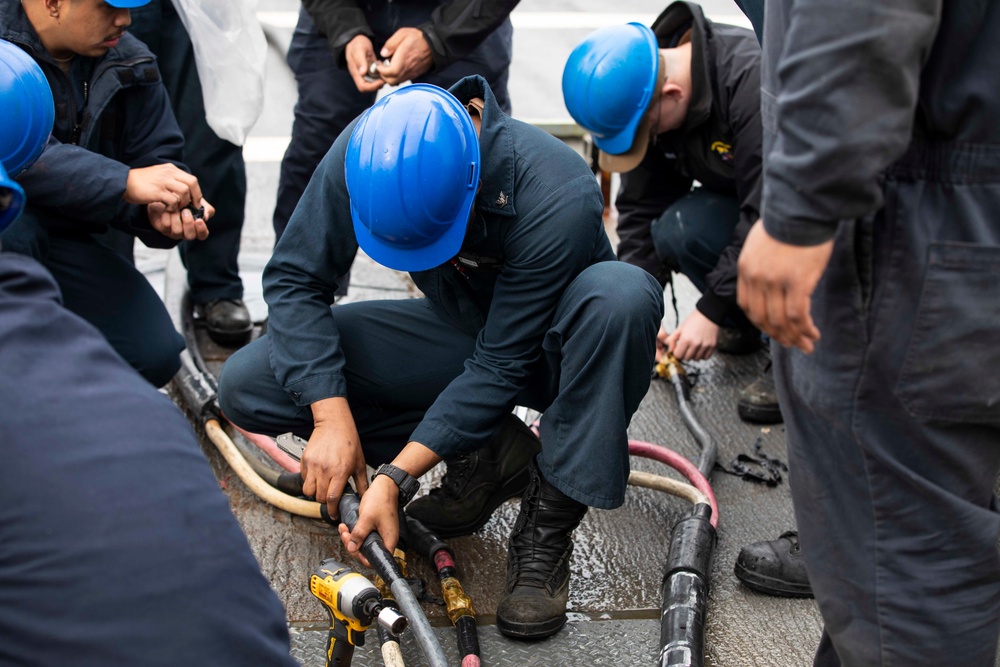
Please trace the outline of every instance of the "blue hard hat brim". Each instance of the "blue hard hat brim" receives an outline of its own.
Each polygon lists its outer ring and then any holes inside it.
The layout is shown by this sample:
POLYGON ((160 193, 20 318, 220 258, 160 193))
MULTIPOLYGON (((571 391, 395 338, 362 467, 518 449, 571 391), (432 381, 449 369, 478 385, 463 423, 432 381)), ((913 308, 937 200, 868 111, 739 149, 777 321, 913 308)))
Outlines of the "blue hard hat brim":
POLYGON ((378 263, 391 269, 408 272, 422 271, 434 268, 454 258, 459 252, 464 241, 474 197, 469 197, 462 207, 460 217, 435 241, 417 249, 411 248, 399 248, 373 235, 367 227, 360 221, 353 202, 351 206, 351 214, 357 240, 362 250, 372 259, 378 263))
POLYGON ((609 154, 616 155, 624 154, 630 150, 636 137, 636 131, 643 119, 644 114, 629 122, 629 124, 622 131, 615 135, 611 136, 600 137, 593 135, 594 144, 601 150, 609 154))
POLYGON ((656 36, 649 27, 637 22, 631 22, 625 25, 603 28, 591 33, 571 54, 564 70, 562 85, 567 108, 576 121, 590 133, 596 146, 607 154, 620 155, 632 149, 637 133, 656 95, 662 68, 656 36), (613 88, 623 80, 635 86, 641 85, 640 97, 631 108, 623 125, 598 119, 600 115, 589 106, 585 109, 577 106, 596 104, 596 100, 589 99, 580 92, 574 93, 572 89, 581 87, 591 90, 594 86, 604 91, 605 82, 613 88), (636 81, 636 76, 644 76, 644 80, 636 81), (622 128, 612 134, 617 127, 622 128))
POLYGON ((111 6, 117 8, 124 8, 129 9, 141 7, 146 5, 152 0, 105 0, 106 3, 111 6))

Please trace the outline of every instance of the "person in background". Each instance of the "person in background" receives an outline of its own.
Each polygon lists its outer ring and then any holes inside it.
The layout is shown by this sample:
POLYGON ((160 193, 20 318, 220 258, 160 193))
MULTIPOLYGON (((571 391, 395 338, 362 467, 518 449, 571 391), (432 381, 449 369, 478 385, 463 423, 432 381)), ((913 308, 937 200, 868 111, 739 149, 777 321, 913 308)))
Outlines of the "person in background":
MULTIPOLYGON (((446 88, 468 75, 478 74, 486 78, 501 108, 509 114, 511 109, 507 85, 512 54, 512 27, 508 16, 519 0, 500 0, 484 3, 474 0, 423 0, 401 3, 390 0, 304 0, 286 59, 295 76, 298 90, 291 141, 282 160, 273 223, 276 241, 282 236, 290 218, 317 165, 346 126, 374 102, 378 92, 387 85, 398 85, 407 81, 430 83, 446 88)), ((341 277, 338 297, 346 294, 350 272, 341 277)))
POLYGON ((762 89, 765 136, 762 218, 749 233, 739 261, 739 302, 751 319, 772 337, 776 382, 786 420, 792 494, 806 568, 825 625, 815 665, 994 665, 1000 624, 1000 516, 994 491, 1000 469, 1000 346, 1000 311, 996 276, 1000 263, 1000 85, 1000 1, 970 3, 912 0, 842 4, 807 0, 776 0, 766 5, 762 89))
POLYGON ((211 224, 211 235, 205 240, 180 241, 178 248, 187 271, 188 282, 196 319, 203 322, 210 337, 220 345, 239 346, 249 339, 253 326, 250 314, 243 301, 243 285, 239 274, 238 255, 245 212, 247 185, 242 148, 218 137, 206 121, 205 108, 191 40, 171 0, 151 0, 147 5, 133 9, 129 32, 145 43, 157 58, 157 65, 171 102, 172 109, 185 140, 182 160, 198 179, 206 198, 213 202, 217 210, 211 224))
POLYGON ((19 220, 3 232, 2 242, 6 250, 30 255, 41 261, 57 281, 66 307, 101 330, 114 349, 156 387, 166 384, 178 370, 184 344, 161 300, 143 275, 103 236, 110 228, 141 239, 149 247, 171 248, 181 240, 205 240, 214 209, 202 196, 200 185, 181 162, 183 137, 174 118, 152 54, 126 30, 130 22, 130 8, 143 5, 146 0, 27 0, 0 4, 0 35, 35 59, 49 83, 55 100, 55 123, 51 137, 36 163, 17 177, 30 202, 19 220))
MULTIPOLYGON (((0 623, 0 663, 7 665, 98 665, 105 667, 229 664, 293 667, 283 607, 261 572, 184 415, 169 400, 146 382, 111 348, 101 332, 60 305, 60 287, 37 260, 0 249, 0 456, 0 623)), ((0 107, 15 111, 0 127, 0 165, 17 177, 39 155, 52 126, 53 98, 40 66, 16 45, 0 40, 0 107)), ((0 232, 16 219, 24 202, 23 190, 0 169, 0 232)))
MULTIPOLYGON (((662 329, 657 339, 660 355, 668 350, 681 360, 705 360, 717 351, 739 355, 761 350, 761 334, 746 318, 736 302, 736 261, 747 231, 759 215, 761 191, 760 50, 752 31, 711 22, 698 4, 677 1, 667 7, 650 28, 637 23, 600 29, 590 35, 572 51, 563 72, 563 95, 568 110, 576 122, 590 132, 600 152, 600 166, 604 172, 621 172, 621 184, 616 201, 618 211, 619 259, 645 268, 665 286, 674 270, 683 273, 702 293, 695 309, 670 333, 662 329)), ((762 424, 782 421, 768 366, 762 376, 741 393, 737 406, 740 417, 762 424)))

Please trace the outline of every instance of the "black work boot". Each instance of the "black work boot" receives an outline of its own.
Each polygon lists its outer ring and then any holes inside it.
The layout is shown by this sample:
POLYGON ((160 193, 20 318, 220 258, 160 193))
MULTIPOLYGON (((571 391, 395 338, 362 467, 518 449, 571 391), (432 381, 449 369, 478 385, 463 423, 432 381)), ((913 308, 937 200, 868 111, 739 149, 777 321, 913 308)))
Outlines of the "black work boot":
POLYGON ((808 598, 813 596, 799 544, 797 531, 784 532, 777 540, 757 542, 744 547, 737 558, 735 566, 735 574, 738 579, 751 589, 769 595, 784 597, 808 598))
POLYGON ((781 423, 783 420, 776 392, 771 363, 768 362, 761 377, 743 389, 740 393, 737 406, 739 416, 746 421, 763 424, 770 424, 781 423))
POLYGON ((530 465, 531 481, 522 498, 520 512, 509 540, 506 592, 497 609, 497 627, 502 634, 519 639, 538 639, 552 635, 565 624, 570 573, 569 563, 573 549, 571 535, 587 511, 587 506, 568 497, 542 478, 536 465, 530 465))
POLYGON ((406 508, 406 514, 417 519, 438 536, 446 538, 471 534, 486 524, 496 508, 505 501, 521 495, 529 482, 528 464, 540 450, 540 441, 525 423, 512 414, 507 416, 499 434, 485 447, 447 461, 447 469, 439 488, 432 489, 429 494, 413 501, 406 508))
POLYGON ((240 346, 248 341, 253 328, 253 323, 248 310, 241 299, 217 299, 204 304, 195 305, 195 314, 204 321, 209 337, 218 344, 228 346, 240 346))

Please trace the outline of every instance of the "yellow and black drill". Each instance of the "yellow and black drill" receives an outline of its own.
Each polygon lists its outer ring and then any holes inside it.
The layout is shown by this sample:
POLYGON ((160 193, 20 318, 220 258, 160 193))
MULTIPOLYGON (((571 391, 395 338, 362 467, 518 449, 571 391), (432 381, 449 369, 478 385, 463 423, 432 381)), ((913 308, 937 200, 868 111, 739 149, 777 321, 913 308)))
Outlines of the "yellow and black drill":
POLYGON ((407 628, 407 619, 395 609, 383 604, 382 598, 377 589, 369 580, 334 559, 324 559, 310 578, 310 592, 324 604, 331 618, 327 651, 327 667, 347 667, 351 662, 355 646, 364 646, 364 633, 375 620, 392 635, 397 636, 407 628))

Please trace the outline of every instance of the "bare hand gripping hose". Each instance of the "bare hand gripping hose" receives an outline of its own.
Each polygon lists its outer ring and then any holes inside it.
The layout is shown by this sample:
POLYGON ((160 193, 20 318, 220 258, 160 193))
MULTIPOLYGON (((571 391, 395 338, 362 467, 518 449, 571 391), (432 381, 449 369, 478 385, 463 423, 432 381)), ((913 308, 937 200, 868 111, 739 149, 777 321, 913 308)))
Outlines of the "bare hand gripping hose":
MULTIPOLYGON (((196 359, 185 349, 181 356, 181 365, 176 382, 187 404, 204 426, 208 436, 233 470, 255 495, 276 507, 297 515, 332 522, 323 504, 298 498, 274 487, 283 487, 290 492, 301 493, 301 475, 274 472, 261 462, 253 466, 254 456, 246 456, 220 426, 221 413, 217 399, 217 388, 201 359, 196 359)), ((380 575, 389 585, 397 601, 407 617, 415 636, 431 667, 448 667, 444 652, 418 602, 392 556, 386 549, 379 534, 372 531, 362 546, 362 552, 380 575)), ((352 530, 358 518, 359 498, 349 486, 343 495, 339 507, 342 519, 352 530)), ((193 326, 190 321, 190 297, 185 293, 184 306, 188 315, 182 329, 190 347, 196 347, 193 337, 193 326)))
MULTIPOLYGON (((386 548, 381 537, 376 531, 371 531, 361 546, 360 550, 378 574, 388 583, 395 598, 408 620, 418 642, 431 667, 448 667, 447 659, 416 597, 402 573, 396 561, 386 548)), ((339 508, 342 520, 352 531, 358 520, 360 498, 349 486, 341 497, 339 508)))

